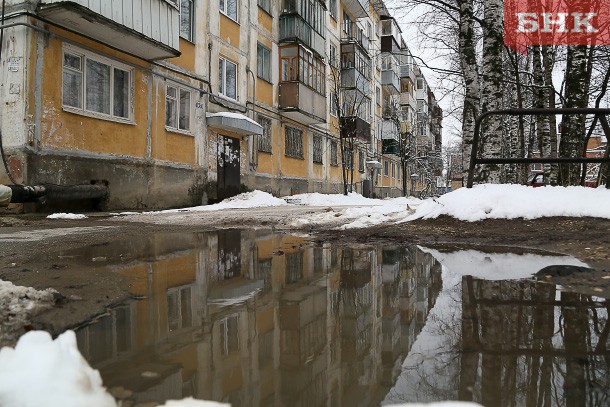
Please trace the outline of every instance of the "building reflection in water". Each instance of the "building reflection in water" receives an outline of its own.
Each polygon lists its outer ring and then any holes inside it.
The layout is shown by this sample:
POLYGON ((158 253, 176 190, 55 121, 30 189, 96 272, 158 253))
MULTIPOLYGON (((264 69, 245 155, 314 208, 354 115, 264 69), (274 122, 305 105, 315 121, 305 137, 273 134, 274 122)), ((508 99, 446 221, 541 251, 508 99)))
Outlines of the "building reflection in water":
MULTIPOLYGON (((121 248, 131 253, 110 267, 129 278, 133 295, 140 299, 118 308, 77 332, 79 347, 88 361, 101 372, 106 387, 123 387, 131 391, 123 395, 133 402, 160 401, 190 396, 247 406, 366 406, 401 400, 475 399, 489 405, 492 397, 510 405, 542 405, 568 394, 591 394, 591 374, 600 376, 608 364, 599 362, 608 355, 605 349, 607 310, 592 299, 556 297, 555 288, 516 282, 488 282, 466 277, 463 284, 447 285, 439 262, 415 247, 340 247, 316 245, 305 238, 262 232, 229 230, 210 233, 157 235, 121 248), (575 354, 574 363, 556 364, 562 353, 575 354), (562 328, 564 351, 558 350, 558 323, 562 328), (439 345, 436 350, 418 345, 421 341, 439 345), (545 382, 561 383, 562 388, 546 387, 545 382), (429 352, 412 364, 413 355, 429 352), (561 374, 576 378, 562 381, 556 378, 561 374), (592 363, 582 368, 582 358, 592 363), (439 314, 448 305, 452 312, 439 314)), ((110 246, 99 250, 118 250, 110 246)))
POLYGON ((400 367, 440 289, 440 270, 431 257, 412 249, 349 249, 312 245, 307 239, 263 232, 229 230, 190 236, 169 234, 155 236, 130 246, 132 262, 123 260, 111 268, 129 277, 133 295, 141 299, 114 309, 94 323, 77 331, 80 349, 91 364, 100 371, 107 387, 123 387, 134 393, 128 399, 138 402, 181 398, 187 396, 229 402, 235 405, 278 405, 297 406, 340 405, 371 405, 381 401, 400 373, 400 367))

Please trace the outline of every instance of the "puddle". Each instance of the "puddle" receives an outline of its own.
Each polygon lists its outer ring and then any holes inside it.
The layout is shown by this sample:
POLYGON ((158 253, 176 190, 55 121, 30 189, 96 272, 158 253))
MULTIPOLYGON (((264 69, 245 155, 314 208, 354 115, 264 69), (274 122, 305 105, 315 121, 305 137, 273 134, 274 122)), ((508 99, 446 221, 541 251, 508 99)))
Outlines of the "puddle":
POLYGON ((100 371, 106 386, 122 399, 135 403, 192 397, 231 403, 235 406, 368 406, 409 401, 470 400, 489 406, 609 405, 610 399, 608 302, 604 299, 561 291, 554 285, 524 279, 545 267, 559 264, 587 267, 575 258, 553 255, 441 251, 419 247, 350 247, 317 246, 306 238, 259 231, 227 231, 195 234, 167 234, 92 248, 85 253, 68 253, 85 259, 106 258, 95 267, 108 267, 129 277, 134 300, 117 308, 77 332, 79 348, 91 365, 100 371))

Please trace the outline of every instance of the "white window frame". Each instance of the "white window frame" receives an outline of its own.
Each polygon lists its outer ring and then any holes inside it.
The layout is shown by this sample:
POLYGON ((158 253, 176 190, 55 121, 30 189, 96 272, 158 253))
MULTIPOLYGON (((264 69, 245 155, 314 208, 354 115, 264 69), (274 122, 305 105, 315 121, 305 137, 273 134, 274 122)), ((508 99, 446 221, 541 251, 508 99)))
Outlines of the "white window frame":
POLYGON ((195 26, 196 4, 195 0, 180 0, 177 4, 179 8, 180 19, 179 30, 179 36, 184 39, 190 42, 195 42, 195 26), (182 23, 181 19, 182 19, 183 2, 187 2, 190 3, 190 29, 188 36, 184 36, 182 30, 182 23))
MULTIPOLYGON (((176 100, 176 115, 177 125, 175 128, 167 123, 167 111, 166 109, 165 115, 165 129, 168 131, 177 132, 183 134, 192 135, 193 121, 194 117, 193 110, 194 102, 192 89, 182 86, 174 82, 167 81, 165 89, 165 102, 168 98, 168 88, 175 88, 177 92, 175 102, 176 100), (181 91, 188 92, 190 101, 189 106, 189 122, 188 129, 184 129, 180 127, 180 117, 181 109, 180 98, 181 100, 180 93, 181 91)), ((167 109, 167 103, 165 103, 166 108, 167 109)))
POLYGON ((68 112, 90 117, 123 123, 134 124, 134 69, 130 66, 100 55, 69 45, 64 45, 62 49, 61 66, 62 77, 61 90, 61 97, 62 109, 68 112), (89 60, 106 65, 110 66, 110 114, 86 109, 87 80, 86 61, 89 60), (80 71, 81 77, 81 107, 77 107, 64 104, 64 86, 63 75, 64 69, 71 69, 64 66, 64 54, 69 54, 81 58, 81 67, 80 71), (114 72, 115 68, 129 73, 129 81, 128 88, 129 94, 127 98, 128 102, 128 117, 114 116, 114 72))
POLYGON ((218 91, 219 95, 221 95, 227 98, 235 101, 239 100, 238 92, 239 70, 239 65, 236 63, 224 57, 219 56, 219 72, 218 91), (226 69, 227 63, 235 65, 235 97, 230 96, 226 94, 226 86, 227 80, 226 69), (223 62, 223 70, 222 81, 220 81, 220 63, 223 62))
POLYGON ((272 82, 272 53, 271 49, 265 46, 259 42, 257 42, 257 77, 261 79, 270 83, 272 82), (265 52, 268 58, 265 61, 265 52), (262 69, 258 69, 262 66, 262 69))
POLYGON ((235 18, 234 18, 227 13, 227 7, 229 0, 219 0, 219 8, 220 12, 228 18, 237 23, 239 23, 239 0, 235 0, 236 5, 235 14, 235 18))

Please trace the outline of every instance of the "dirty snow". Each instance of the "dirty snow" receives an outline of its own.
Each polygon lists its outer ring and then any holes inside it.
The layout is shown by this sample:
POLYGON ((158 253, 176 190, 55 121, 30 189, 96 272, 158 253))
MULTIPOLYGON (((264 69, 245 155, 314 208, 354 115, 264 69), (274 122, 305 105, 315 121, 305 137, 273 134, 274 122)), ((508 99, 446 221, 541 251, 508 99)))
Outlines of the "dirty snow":
POLYGON ((83 214, 65 213, 55 213, 50 215, 49 216, 48 214, 47 219, 61 219, 70 220, 87 219, 87 216, 83 214))
POLYGON ((339 194, 332 194, 310 193, 293 195, 284 197, 287 202, 300 205, 315 206, 359 206, 363 205, 372 206, 382 206, 386 201, 378 199, 367 198, 355 192, 351 192, 347 195, 339 194))
POLYGON ((418 207, 416 213, 410 216, 405 220, 425 219, 436 218, 442 215, 448 215, 464 221, 477 221, 485 219, 511 219, 518 218, 531 219, 556 216, 589 217, 610 218, 610 190, 603 188, 571 187, 554 187, 550 186, 535 188, 519 185, 506 185, 484 184, 470 189, 462 188, 435 199, 426 200, 423 204, 418 207))
MULTIPOLYGON (((0 280, 0 318, 3 322, 0 331, 0 345, 7 344, 12 344, 19 336, 24 331, 24 327, 28 325, 30 317, 43 310, 52 306, 54 302, 53 294, 57 291, 50 289, 39 291, 30 287, 17 286, 10 282, 6 281, 0 280)), ((0 406, 4 406, 0 398, 0 406)))
POLYGON ((196 212, 215 211, 227 209, 243 209, 261 207, 270 207, 274 206, 287 205, 286 201, 282 199, 274 197, 270 194, 259 190, 240 194, 222 201, 216 204, 199 206, 187 208, 148 212, 143 212, 146 214, 162 214, 188 212, 196 212))

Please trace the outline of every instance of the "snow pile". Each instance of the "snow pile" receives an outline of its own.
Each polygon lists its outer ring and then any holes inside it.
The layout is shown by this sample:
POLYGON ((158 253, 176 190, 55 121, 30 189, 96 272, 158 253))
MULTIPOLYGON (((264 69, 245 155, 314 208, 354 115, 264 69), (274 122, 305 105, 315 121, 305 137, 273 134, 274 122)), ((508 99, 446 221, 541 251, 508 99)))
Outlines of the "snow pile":
POLYGON ((380 206, 385 204, 383 200, 367 198, 355 192, 351 192, 347 195, 339 194, 332 194, 310 193, 293 195, 284 197, 287 202, 300 205, 315 206, 380 206))
POLYGON ((40 406, 55 407, 79 407, 84 406, 107 407, 116 407, 114 398, 106 392, 99 373, 88 365, 79 352, 76 343, 76 337, 73 331, 68 331, 61 335, 54 341, 49 334, 43 331, 32 331, 22 336, 14 349, 7 347, 0 349, 0 405, 8 407, 36 407, 40 406))
POLYGON ((610 218, 610 190, 603 188, 571 187, 554 187, 550 186, 535 188, 519 185, 506 185, 484 184, 470 189, 462 188, 442 196, 434 200, 428 200, 418 207, 416 213, 410 216, 405 221, 435 218, 442 215, 448 215, 464 221, 477 221, 485 219, 511 219, 518 218, 531 219, 557 216, 610 218))
MULTIPOLYGON (((0 280, 0 321, 2 321, 2 326, 0 330, 0 345, 7 344, 12 344, 23 331, 25 326, 29 325, 29 318, 40 311, 52 306, 54 302, 53 294, 57 291, 50 289, 42 291, 38 291, 33 288, 29 287, 16 286, 10 282, 0 280)), ((0 401, 0 406, 4 405, 0 401)))
POLYGON ((55 213, 50 215, 49 216, 48 214, 47 219, 61 219, 72 220, 85 219, 88 217, 87 216, 83 214, 65 213, 55 213))
POLYGON ((445 402, 425 403, 409 403, 393 404, 385 405, 385 407, 481 407, 481 405, 476 403, 471 402, 451 401, 443 401, 445 402))
MULTIPOLYGON (((14 349, 6 346, 0 350, 0 407, 80 407, 84 406, 99 407, 117 407, 116 401, 103 386, 101 377, 98 371, 90 367, 78 350, 76 336, 73 331, 67 331, 53 340, 46 331, 31 331, 22 336, 14 349)), ((159 407, 228 407, 228 404, 186 398, 182 400, 171 400, 159 407)))
POLYGON ((358 206, 337 210, 337 211, 330 209, 325 212, 311 215, 295 220, 291 225, 295 227, 305 227, 309 225, 317 225, 328 224, 329 226, 344 230, 346 229, 363 228, 384 223, 393 223, 404 219, 406 215, 412 213, 414 208, 421 204, 421 200, 414 198, 402 198, 397 198, 380 200, 361 198, 373 202, 358 206))
POLYGON ((258 190, 240 194, 222 201, 216 204, 199 206, 195 207, 179 209, 150 212, 144 212, 147 214, 162 214, 188 212, 195 212, 216 211, 226 209, 241 209, 261 207, 270 207, 274 206, 287 205, 286 201, 282 199, 273 197, 271 194, 258 190))

